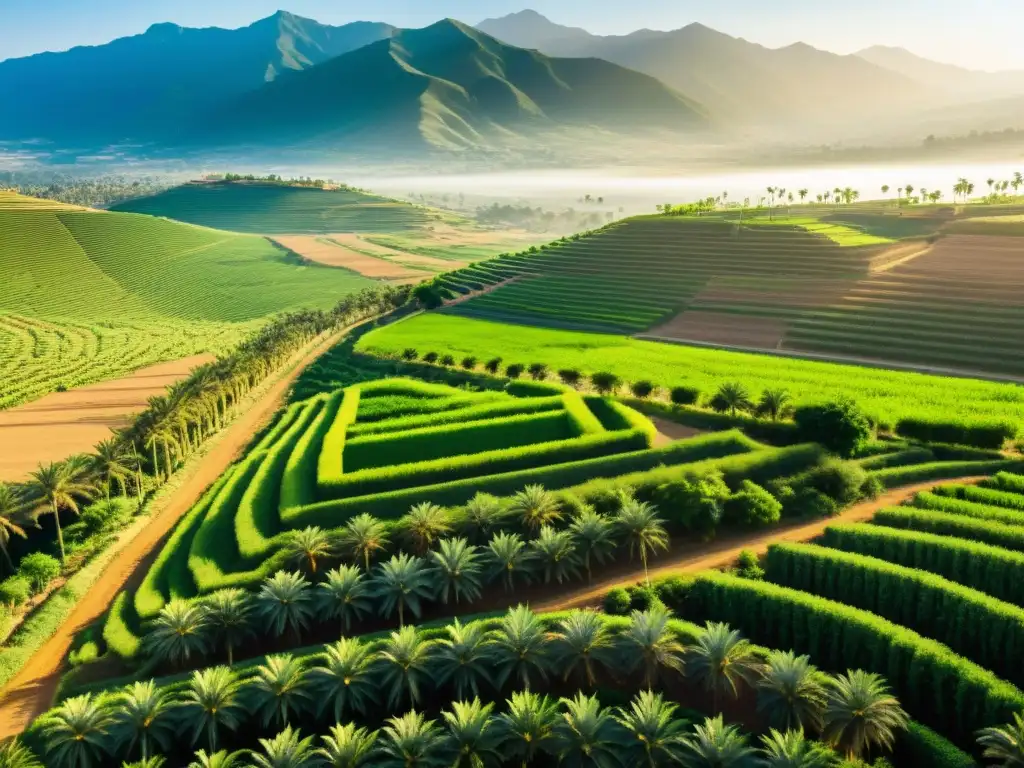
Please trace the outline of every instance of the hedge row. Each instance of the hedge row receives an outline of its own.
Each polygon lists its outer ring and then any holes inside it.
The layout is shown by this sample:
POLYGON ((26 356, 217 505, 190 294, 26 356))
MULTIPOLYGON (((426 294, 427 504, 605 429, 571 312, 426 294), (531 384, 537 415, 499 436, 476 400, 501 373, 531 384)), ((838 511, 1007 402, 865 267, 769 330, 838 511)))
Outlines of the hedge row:
POLYGON ((131 627, 129 618, 132 608, 128 593, 124 591, 118 594, 107 615, 104 626, 102 636, 108 650, 125 659, 132 659, 139 653, 142 641, 140 636, 131 627))
POLYGON ((931 492, 922 492, 916 495, 913 506, 922 509, 945 512, 979 519, 996 521, 1012 525, 1024 525, 1024 513, 1009 509, 964 500, 931 492))
MULTIPOLYGON (((585 400, 576 391, 563 396, 564 408, 575 428, 581 434, 596 434, 606 431, 616 431, 632 429, 641 429, 654 433, 654 428, 650 421, 637 414, 635 419, 618 418, 611 425, 604 420, 589 399, 585 400)), ((653 433, 649 441, 653 443, 653 433)))
POLYGON ((872 473, 885 487, 889 488, 921 482, 989 474, 1003 470, 1021 466, 1021 462, 1013 460, 995 460, 987 462, 959 461, 939 462, 902 467, 895 467, 876 471, 872 473))
POLYGON ((914 447, 897 452, 871 456, 857 461, 861 467, 867 470, 878 470, 896 467, 903 467, 934 462, 935 456, 933 452, 927 448, 919 447, 914 447))
POLYGON ((277 420, 251 450, 263 450, 269 448, 290 426, 303 407, 303 401, 290 404, 277 420))
POLYGON ((1024 494, 1024 476, 1003 471, 996 474, 992 477, 982 481, 981 486, 1010 492, 1024 494))
POLYGON ((365 423, 388 420, 406 416, 440 413, 463 408, 479 404, 483 401, 495 401, 503 397, 494 393, 485 395, 479 394, 461 394, 434 398, 406 395, 384 395, 372 398, 362 396, 357 417, 358 421, 365 423))
POLYGON ((1024 684, 1024 669, 1018 662, 1024 652, 1024 609, 925 571, 905 567, 872 557, 813 545, 779 544, 770 547, 765 562, 766 577, 776 584, 808 592, 877 614, 942 642, 958 653, 1018 685, 1024 684))
POLYGON ((341 475, 343 471, 343 459, 349 425, 354 421, 361 401, 362 391, 360 387, 352 387, 334 394, 313 428, 304 435, 289 460, 281 490, 279 506, 282 510, 314 503, 317 499, 317 489, 321 483, 330 478, 341 475))
POLYGON ((970 424, 934 421, 920 418, 904 418, 897 423, 896 432, 902 436, 928 442, 945 443, 991 449, 999 449, 1009 440, 1014 439, 1019 432, 1019 425, 1006 421, 970 424))
POLYGON ((827 527, 821 542, 830 547, 872 556, 905 566, 931 572, 1013 604, 1024 606, 1024 554, 970 540, 870 525, 837 525, 827 527))
POLYGON ((433 414, 407 416, 375 422, 350 424, 347 434, 348 439, 368 435, 403 431, 428 426, 436 426, 449 423, 472 421, 514 415, 536 413, 563 409, 563 397, 559 396, 542 397, 487 402, 460 409, 433 414))
POLYGON ((637 411, 613 399, 596 396, 589 396, 584 399, 588 408, 595 414, 604 428, 613 431, 627 429, 640 429, 648 433, 652 442, 657 434, 657 430, 650 420, 637 411))
POLYGON ((952 485, 936 488, 934 492, 938 494, 976 503, 1000 507, 1024 512, 1024 495, 1004 490, 981 487, 970 485, 952 485))
POLYGON ((554 394, 561 394, 570 390, 568 387, 551 382, 519 380, 515 380, 508 383, 505 387, 505 392, 514 397, 521 398, 527 398, 548 397, 554 394))
POLYGON ((877 525, 965 538, 1017 551, 1024 551, 1024 527, 1009 525, 999 522, 982 520, 949 513, 905 507, 881 509, 876 513, 872 522, 877 525))
POLYGON ((975 732, 980 728, 1011 722, 1014 714, 1024 709, 1024 693, 977 665, 958 656, 946 646, 868 612, 788 588, 711 571, 693 578, 685 590, 683 612, 687 617, 727 622, 761 645, 793 649, 799 653, 810 655, 817 665, 829 670, 859 668, 885 675, 896 696, 913 717, 967 747, 974 745, 975 732))
POLYGON ((892 754, 896 765, 926 768, 977 768, 978 764, 971 755, 955 746, 941 735, 915 721, 910 721, 907 730, 898 734, 892 754))
POLYGON ((756 439, 768 441, 774 445, 785 446, 798 443, 800 439, 795 423, 789 421, 768 421, 744 414, 731 415, 727 413, 719 413, 693 407, 675 406, 662 402, 632 398, 623 398, 623 402, 644 414, 657 416, 696 429, 709 430, 740 429, 756 439))

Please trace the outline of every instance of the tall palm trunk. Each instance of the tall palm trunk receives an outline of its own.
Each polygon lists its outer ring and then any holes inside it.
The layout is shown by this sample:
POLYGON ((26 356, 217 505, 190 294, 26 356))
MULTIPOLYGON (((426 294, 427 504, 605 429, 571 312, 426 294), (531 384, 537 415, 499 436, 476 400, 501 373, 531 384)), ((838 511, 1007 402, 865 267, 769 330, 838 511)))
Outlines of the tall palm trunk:
POLYGON ((651 588, 651 583, 648 568, 647 549, 642 543, 640 547, 640 552, 643 566, 645 574, 645 580, 648 588, 651 588))
POLYGON ((50 502, 56 526, 60 555, 61 564, 64 564, 66 559, 65 553, 65 549, 62 530, 59 518, 59 510, 55 500, 50 502))
MULTIPOLYGON (((16 569, 10 556, 5 538, 6 537, 0 538, 0 550, 2 553, 10 571, 14 573, 16 569)), ((4 536, 1 533, 0 536, 4 536)))

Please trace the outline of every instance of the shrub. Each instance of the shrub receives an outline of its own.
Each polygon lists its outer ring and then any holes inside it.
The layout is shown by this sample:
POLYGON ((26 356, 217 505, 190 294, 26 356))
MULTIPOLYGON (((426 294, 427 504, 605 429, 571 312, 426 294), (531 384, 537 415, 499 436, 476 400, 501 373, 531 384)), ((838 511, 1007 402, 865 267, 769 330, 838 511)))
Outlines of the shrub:
POLYGON ((0 603, 12 610, 26 603, 30 597, 32 588, 29 580, 22 575, 14 575, 0 582, 0 603))
POLYGON ((758 580, 762 580, 765 575, 765 570, 761 567, 759 559, 756 554, 749 550, 743 550, 737 559, 736 574, 743 578, 758 580))
POLYGON ((441 359, 441 365, 447 367, 453 367, 455 364, 455 358, 449 354, 445 354, 441 359))
POLYGON ((407 348, 403 351, 402 356, 403 360, 410 361, 415 361, 418 357, 418 351, 414 348, 407 348))
POLYGON ((691 405, 696 405, 699 401, 701 393, 699 389, 691 387, 682 386, 672 387, 670 394, 670 399, 673 404, 678 406, 691 405))
POLYGON ((582 379, 582 373, 576 369, 562 369, 558 371, 558 375, 561 381, 568 386, 577 387, 582 379))
POLYGON ((565 393, 565 390, 557 384, 539 381, 523 380, 510 381, 505 387, 505 392, 510 395, 517 398, 550 398, 554 396, 560 396, 565 393))
POLYGON ((466 370, 474 370, 477 364, 477 359, 472 356, 468 356, 463 358, 461 362, 461 367, 466 370))
POLYGON ((490 373, 496 375, 500 369, 502 362, 502 358, 498 357, 488 360, 485 364, 485 369, 490 373))
POLYGON ((765 489, 749 480, 744 480, 739 491, 728 498, 724 504, 725 519, 732 523, 745 526, 760 527, 776 523, 781 519, 782 504, 765 489))
POLYGON ((511 379, 517 379, 524 373, 524 366, 520 364, 511 364, 506 367, 506 376, 511 379))
POLYGON ((659 509, 671 528, 695 533, 704 538, 711 538, 723 517, 725 501, 731 494, 720 473, 713 472, 698 478, 681 478, 660 483, 650 490, 641 488, 638 493, 659 509))
POLYGON ((24 556, 19 565, 18 574, 28 580, 34 593, 42 591, 54 579, 61 574, 61 565, 57 559, 44 553, 37 552, 24 556))
POLYGON ((937 733, 915 721, 911 721, 906 730, 898 734, 893 752, 897 765, 916 766, 926 766, 930 768, 977 768, 977 764, 972 756, 954 746, 952 743, 937 733))
POLYGON ((946 443, 990 449, 999 449, 1008 441, 1014 439, 1019 432, 1019 425, 1008 421, 986 422, 978 422, 970 424, 929 420, 921 418, 905 418, 898 422, 896 430, 899 435, 927 442, 946 443))
POLYGON ((535 381, 543 381, 547 376, 547 365, 543 363, 531 363, 528 369, 530 377, 535 381))
POLYGON ((830 497, 842 507, 861 498, 862 491, 868 478, 867 472, 854 462, 842 461, 834 458, 828 460, 821 465, 792 480, 793 488, 812 488, 830 497))
POLYGON ((600 394, 605 395, 613 393, 619 387, 620 381, 618 376, 609 372, 596 372, 589 377, 592 385, 600 394))
POLYGON ((654 385, 648 381, 643 380, 635 382, 630 385, 630 392, 636 397, 642 399, 646 399, 651 396, 654 390, 654 385))
POLYGON ((850 458, 873 436, 873 429, 869 418, 852 400, 842 399, 825 405, 804 406, 795 411, 794 418, 801 438, 808 441, 816 442, 843 457, 850 458))
POLYGON ((860 493, 863 498, 870 499, 876 499, 881 496, 885 489, 884 485, 876 476, 869 475, 862 486, 860 493))
POLYGON ((886 488, 926 481, 955 478, 996 472, 1011 467, 1015 468, 1020 466, 1020 462, 1012 459, 988 462, 974 462, 964 461, 936 462, 906 467, 895 467, 877 471, 873 473, 886 488))
POLYGON ((605 613, 612 615, 628 615, 631 610, 631 600, 630 596, 624 588, 618 587, 611 590, 606 594, 603 605, 605 613))
POLYGON ((433 281, 422 283, 412 290, 412 296, 419 302, 422 307, 429 310, 439 308, 443 303, 443 298, 438 286, 433 281))
POLYGON ((135 502, 125 498, 114 498, 96 502, 83 509, 78 520, 83 524, 90 535, 118 530, 126 526, 134 516, 135 502))
POLYGON ((429 364, 433 364, 436 363, 439 357, 438 353, 432 351, 427 353, 422 357, 423 361, 429 364))
POLYGON ((755 406, 746 387, 741 383, 727 383, 722 385, 711 399, 709 403, 712 409, 719 413, 728 413, 734 417, 739 413, 752 411, 755 406))
POLYGON ((784 500, 784 511, 786 515, 798 518, 821 518, 835 516, 839 510, 839 505, 829 496, 814 488, 804 488, 792 494, 791 498, 784 500))
POLYGON ((661 599, 653 586, 644 585, 631 586, 627 591, 630 601, 630 611, 648 611, 651 607, 663 605, 661 599))

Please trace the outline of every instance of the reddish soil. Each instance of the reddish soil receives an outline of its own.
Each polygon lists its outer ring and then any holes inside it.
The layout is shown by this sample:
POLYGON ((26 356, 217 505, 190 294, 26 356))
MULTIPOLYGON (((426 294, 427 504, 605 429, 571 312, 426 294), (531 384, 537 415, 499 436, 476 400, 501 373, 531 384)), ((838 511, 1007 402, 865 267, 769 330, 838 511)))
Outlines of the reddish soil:
POLYGON ((24 480, 39 464, 62 460, 74 454, 90 451, 97 443, 109 437, 110 430, 126 426, 132 416, 145 408, 150 397, 163 393, 168 386, 186 377, 196 367, 215 358, 211 355, 199 355, 146 367, 126 377, 98 383, 60 393, 54 393, 12 409, 0 411, 0 482, 16 482, 24 480))
POLYGON ((448 271, 462 268, 468 266, 468 262, 442 259, 434 257, 410 253, 374 243, 367 240, 358 234, 348 233, 332 234, 327 236, 330 240, 339 243, 341 246, 400 262, 423 265, 434 268, 440 271, 448 271))
POLYGON ((780 345, 787 331, 787 324, 780 320, 750 315, 740 315, 694 310, 688 310, 644 334, 649 336, 722 345, 774 349, 780 345))
POLYGON ((664 419, 653 417, 649 417, 656 427, 658 431, 657 445, 662 445, 674 441, 696 437, 707 433, 707 431, 688 426, 664 419))
POLYGON ((327 241, 317 236, 299 236, 279 236, 272 239, 282 246, 305 258, 328 266, 344 268, 370 278, 381 279, 403 279, 420 277, 422 280, 430 276, 426 273, 419 273, 407 267, 379 258, 359 253, 337 243, 327 241))

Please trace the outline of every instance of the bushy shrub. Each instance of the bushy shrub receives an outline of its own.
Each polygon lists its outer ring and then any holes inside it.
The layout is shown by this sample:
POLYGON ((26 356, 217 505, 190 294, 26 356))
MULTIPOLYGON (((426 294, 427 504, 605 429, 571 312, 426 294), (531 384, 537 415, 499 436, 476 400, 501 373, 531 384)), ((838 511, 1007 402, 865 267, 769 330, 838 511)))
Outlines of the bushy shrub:
POLYGON ((630 613, 631 609, 631 600, 630 596, 625 589, 621 588, 614 588, 606 594, 603 605, 605 613, 612 615, 626 615, 630 613))
POLYGON ((25 556, 19 563, 18 574, 28 580, 34 593, 42 591, 54 579, 61 574, 61 565, 57 559, 44 553, 37 552, 25 556))
POLYGON ((788 517, 814 519, 835 516, 839 511, 839 505, 829 496, 814 488, 804 488, 799 491, 793 492, 791 497, 783 500, 784 514, 788 517))
POLYGON ((30 596, 32 588, 28 579, 22 575, 14 575, 0 582, 0 604, 12 610, 26 603, 30 596))
POLYGON ((812 488, 830 497, 841 506, 847 505, 861 498, 862 491, 868 478, 867 472, 856 463, 834 459, 829 459, 820 466, 800 476, 794 483, 794 487, 812 488))
POLYGON ((630 601, 630 611, 645 611, 655 606, 661 606, 662 602, 657 592, 654 587, 644 584, 631 587, 627 590, 630 601))
POLYGON ((439 307, 443 304, 443 297, 439 287, 432 281, 430 282, 422 283, 413 289, 412 295, 420 304, 424 309, 435 309, 439 307))
POLYGON ((805 406, 797 409, 793 415, 802 439, 811 442, 817 442, 842 457, 851 458, 874 435, 870 419, 852 400, 844 398, 824 405, 805 406))
POLYGON ((558 375, 561 381, 568 386, 577 387, 582 379, 582 373, 576 369, 562 369, 558 371, 558 375))
POLYGON ((448 367, 453 367, 455 364, 455 358, 449 354, 445 354, 441 359, 441 365, 448 367))
POLYGON ((423 357, 423 361, 429 364, 433 364, 436 363, 439 357, 438 353, 432 351, 426 353, 423 357))
POLYGON ((731 492, 719 472, 713 472, 698 478, 680 478, 658 483, 651 489, 637 488, 637 497, 655 505, 670 526, 674 529, 696 534, 705 539, 712 536, 723 518, 725 502, 731 492))
POLYGON ((782 511, 782 504, 765 489, 749 480, 744 480, 739 490, 727 499, 724 506, 725 518, 728 522, 742 526, 761 527, 776 523, 780 520, 782 511))
POLYGON ((524 366, 520 364, 511 364, 506 367, 506 376, 511 379, 517 379, 524 373, 524 366))
POLYGON ((418 351, 414 348, 407 348, 403 351, 402 356, 403 360, 410 361, 415 361, 418 357, 418 351))
POLYGON ((683 386, 672 387, 670 394, 670 399, 673 404, 678 406, 691 405, 696 405, 699 401, 701 392, 698 388, 683 386))
POLYGON ((472 356, 467 356, 462 359, 461 364, 462 368, 466 370, 474 370, 477 364, 477 359, 472 356))
POLYGON ((990 449, 999 449, 1008 441, 1014 439, 1020 431, 1020 425, 1009 421, 965 423, 937 421, 920 418, 906 418, 899 421, 896 428, 898 435, 927 442, 944 443, 990 449))
POLYGON ((630 390, 633 395, 638 398, 643 399, 650 397, 654 390, 654 385, 648 381, 643 380, 641 381, 633 382, 630 386, 630 390))
POLYGON ((496 375, 500 369, 502 362, 502 358, 498 357, 488 360, 485 364, 485 369, 490 373, 496 375))
POLYGON ((530 377, 535 381, 541 381, 547 378, 547 365, 543 363, 531 363, 528 369, 530 377))
POLYGON ((600 394, 605 395, 613 393, 618 387, 620 383, 620 378, 615 374, 603 371, 594 373, 590 377, 591 384, 600 394))
POLYGON ((866 499, 876 499, 880 497, 885 490, 883 483, 875 476, 869 474, 861 488, 860 495, 866 499))
POLYGON ((90 535, 118 530, 126 526, 133 517, 134 504, 131 500, 123 498, 114 498, 94 503, 83 509, 80 515, 80 520, 84 525, 90 535))

